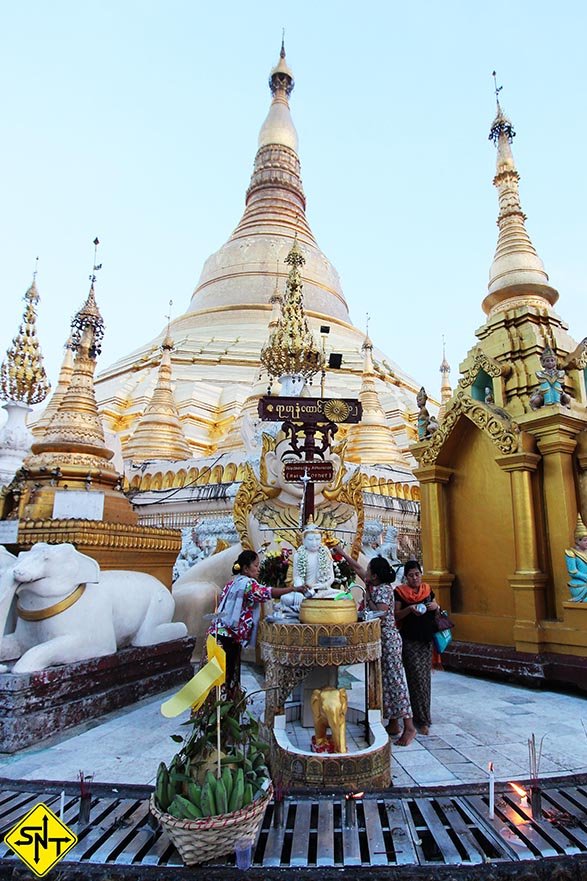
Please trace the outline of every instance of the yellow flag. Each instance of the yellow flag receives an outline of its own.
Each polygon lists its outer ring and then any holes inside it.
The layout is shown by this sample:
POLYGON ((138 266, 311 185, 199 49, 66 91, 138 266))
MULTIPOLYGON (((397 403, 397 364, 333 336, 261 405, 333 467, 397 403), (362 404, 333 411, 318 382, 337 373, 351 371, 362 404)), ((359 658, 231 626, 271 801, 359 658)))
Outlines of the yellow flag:
POLYGON ((226 676, 226 655, 224 649, 218 644, 213 636, 209 634, 206 645, 208 662, 201 668, 197 674, 173 696, 161 705, 161 714, 168 718, 176 717, 189 708, 196 710, 203 704, 212 688, 224 684, 226 676))

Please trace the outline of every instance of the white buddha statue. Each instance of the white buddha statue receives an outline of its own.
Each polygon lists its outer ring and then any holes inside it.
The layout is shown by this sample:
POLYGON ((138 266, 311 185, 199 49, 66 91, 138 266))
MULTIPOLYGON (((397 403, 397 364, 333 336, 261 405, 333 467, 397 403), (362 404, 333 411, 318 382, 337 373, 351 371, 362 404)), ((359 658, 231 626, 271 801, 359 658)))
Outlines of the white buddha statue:
POLYGON ((303 535, 303 545, 293 554, 293 584, 295 588, 306 596, 311 596, 317 599, 332 599, 340 594, 340 591, 331 587, 334 581, 334 573, 332 557, 328 548, 322 544, 321 534, 317 527, 311 523, 304 528, 303 535))

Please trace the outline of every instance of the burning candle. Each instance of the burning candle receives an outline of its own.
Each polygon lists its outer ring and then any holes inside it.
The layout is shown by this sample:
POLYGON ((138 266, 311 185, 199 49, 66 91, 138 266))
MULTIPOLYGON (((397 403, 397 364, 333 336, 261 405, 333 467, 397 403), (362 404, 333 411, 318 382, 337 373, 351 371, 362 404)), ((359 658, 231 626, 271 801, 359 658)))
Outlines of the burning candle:
POLYGON ((489 818, 494 820, 495 812, 495 782, 494 767, 493 762, 489 762, 488 766, 489 780, 489 818))
POLYGON ((520 801, 519 803, 521 807, 528 807, 529 805, 526 790, 525 792, 524 788, 514 783, 510 782, 509 784, 512 788, 520 797, 520 801))

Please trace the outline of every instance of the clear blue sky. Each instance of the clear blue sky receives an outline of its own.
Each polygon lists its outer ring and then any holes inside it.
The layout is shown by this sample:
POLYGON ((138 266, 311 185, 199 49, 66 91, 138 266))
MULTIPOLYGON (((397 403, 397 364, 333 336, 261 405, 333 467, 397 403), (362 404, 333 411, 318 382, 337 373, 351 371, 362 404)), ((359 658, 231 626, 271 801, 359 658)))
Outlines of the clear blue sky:
POLYGON ((503 105, 518 131, 514 146, 528 231, 561 298, 556 307, 578 341, 587 331, 583 310, 586 273, 586 15, 584 3, 513 0, 488 3, 299 2, 294 4, 123 0, 2 2, 0 44, 2 107, 0 225, 1 353, 17 330, 24 294, 39 254, 39 333, 49 375, 54 383, 71 317, 86 296, 94 235, 100 236, 103 267, 96 294, 107 326, 100 368, 159 333, 171 298, 174 316, 185 312, 205 258, 226 240, 241 215, 261 124, 270 101, 266 78, 278 55, 282 26, 286 28, 287 57, 297 79, 291 105, 298 133, 309 219, 320 246, 340 272, 353 323, 362 326, 368 308, 374 342, 437 395, 443 332, 453 380, 483 318, 481 306, 496 240, 495 149, 487 138, 495 107, 491 71, 497 68, 503 105))

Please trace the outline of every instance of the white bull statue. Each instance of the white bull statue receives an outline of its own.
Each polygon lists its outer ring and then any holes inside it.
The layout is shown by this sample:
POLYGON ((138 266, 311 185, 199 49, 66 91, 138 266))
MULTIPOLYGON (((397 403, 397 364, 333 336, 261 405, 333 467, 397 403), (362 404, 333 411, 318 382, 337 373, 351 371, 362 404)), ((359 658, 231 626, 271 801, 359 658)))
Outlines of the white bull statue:
POLYGON ((181 638, 187 634, 186 625, 180 622, 172 623, 175 602, 169 592, 159 580, 146 573, 118 570, 101 572, 98 562, 76 550, 72 544, 52 545, 38 542, 31 550, 20 553, 13 566, 5 571, 0 582, 0 660, 19 658, 13 668, 13 673, 27 673, 58 664, 70 663, 110 654, 125 646, 146 646, 181 638), (13 633, 2 636, 14 595, 17 599, 17 623, 13 633))

